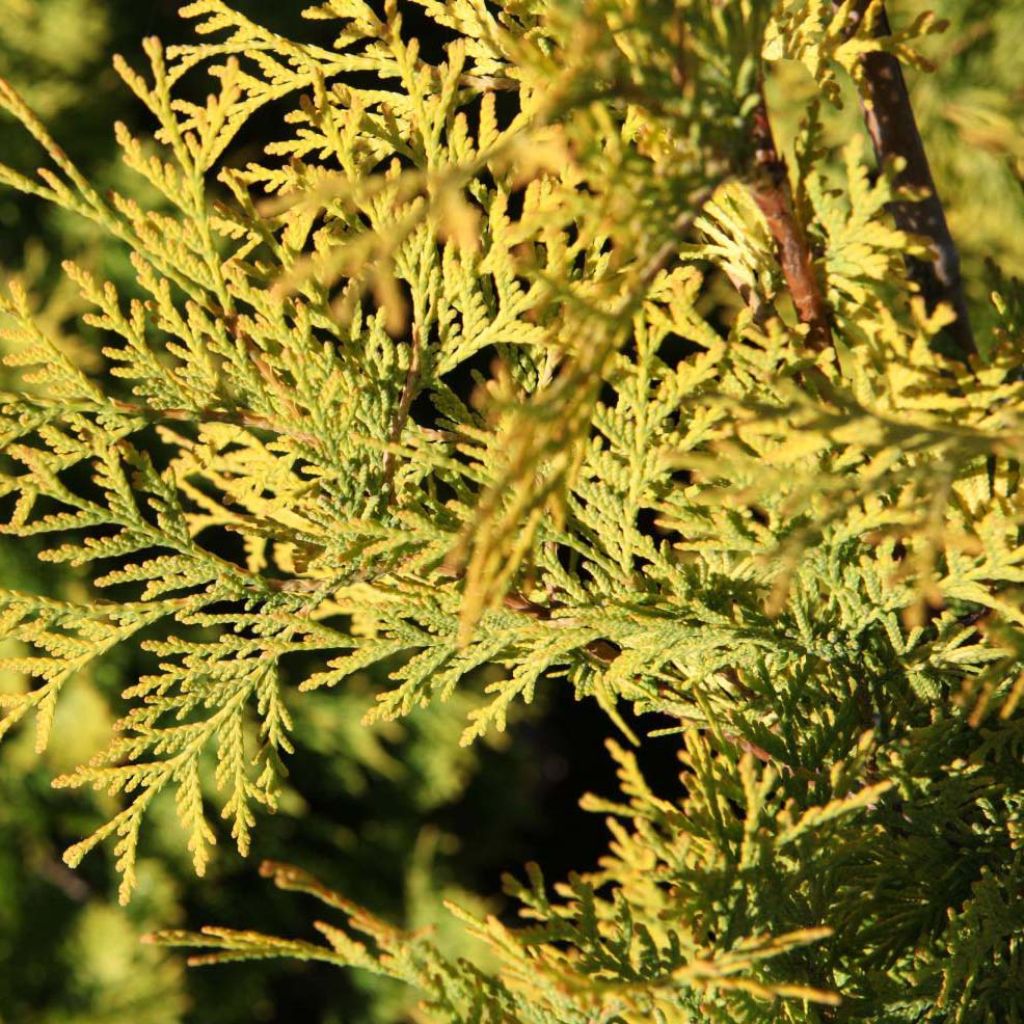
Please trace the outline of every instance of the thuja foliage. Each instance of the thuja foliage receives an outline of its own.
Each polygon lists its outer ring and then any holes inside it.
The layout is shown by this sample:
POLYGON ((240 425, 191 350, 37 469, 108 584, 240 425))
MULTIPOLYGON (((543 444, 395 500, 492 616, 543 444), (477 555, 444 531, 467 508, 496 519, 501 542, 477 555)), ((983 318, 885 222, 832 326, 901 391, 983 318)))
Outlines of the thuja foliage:
MULTIPOLYGON (((156 654, 160 668, 132 683, 108 746, 55 782, 121 794, 121 810, 64 854, 72 867, 101 842, 113 844, 128 900, 147 811, 171 792, 199 874, 223 825, 244 854, 261 810, 274 810, 305 693, 338 687, 371 666, 389 673, 367 720, 389 720, 485 684, 465 724, 465 744, 491 732, 540 687, 569 686, 620 725, 621 799, 586 798, 609 822, 611 845, 596 869, 549 888, 536 867, 508 885, 527 924, 452 912, 492 949, 488 961, 458 960, 427 933, 403 933, 294 867, 264 865, 277 885, 316 896, 334 913, 315 942, 216 927, 157 938, 205 950, 199 962, 289 956, 356 968, 408 982, 430 1021, 996 1021, 1022 1019, 1024 741, 1021 352, 1024 287, 990 266, 984 329, 973 330, 952 238, 917 140, 898 65, 926 66, 918 44, 943 26, 928 12, 891 30, 879 1, 560 0, 332 1, 305 13, 335 30, 332 46, 287 40, 218 0, 183 7, 202 40, 167 50, 147 40, 148 71, 116 67, 158 125, 151 139, 116 129, 126 162, 162 197, 151 206, 93 189, 13 87, 0 85, 0 100, 50 158, 36 176, 3 166, 3 182, 87 218, 131 251, 136 284, 121 290, 71 262, 64 270, 93 309, 82 325, 106 366, 44 330, 21 283, 8 282, 2 324, 21 383, 2 397, 6 534, 47 538, 44 561, 91 567, 95 598, 77 603, 8 590, 0 598, 2 629, 24 652, 4 664, 35 683, 3 698, 2 732, 31 719, 43 749, 61 692, 86 665, 127 643, 156 654), (817 86, 787 158, 773 130, 765 83, 796 61, 817 86), (623 705, 680 743, 682 789, 655 794, 626 746, 660 741, 632 733, 623 705), (849 85, 860 91, 868 133, 831 152, 823 125, 849 85), (281 120, 259 163, 236 160, 255 116, 281 120), (423 56, 402 15, 435 21, 444 52, 423 56), (216 84, 205 104, 181 90, 204 67, 216 84)), ((1008 152, 1006 176, 1020 182, 1020 156, 1008 152)))

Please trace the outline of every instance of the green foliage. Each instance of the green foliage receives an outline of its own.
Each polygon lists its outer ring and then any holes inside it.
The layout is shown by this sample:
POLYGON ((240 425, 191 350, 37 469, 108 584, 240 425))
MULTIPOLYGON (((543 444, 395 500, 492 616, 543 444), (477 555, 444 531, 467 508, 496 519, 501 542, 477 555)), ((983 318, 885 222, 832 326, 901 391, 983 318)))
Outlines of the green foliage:
POLYGON ((106 9, 75 0, 55 0, 41 5, 28 0, 4 0, 0 12, 4 15, 0 28, 0 67, 5 78, 23 84, 34 107, 40 115, 51 118, 82 101, 78 80, 81 75, 95 70, 95 64, 103 57, 110 29, 106 9))
MULTIPOLYGON (((56 781, 122 797, 118 810, 64 854, 69 865, 109 839, 129 900, 144 819, 171 793, 196 872, 205 872, 222 826, 244 855, 261 812, 279 807, 286 762, 303 742, 302 709, 373 671, 388 679, 365 718, 367 730, 447 701, 467 712, 463 744, 504 729, 510 712, 553 684, 595 700, 635 743, 623 704, 679 737, 684 795, 672 800, 652 793, 632 756, 616 748, 625 803, 587 800, 608 817, 613 843, 598 868, 548 892, 537 870, 510 888, 531 924, 520 928, 457 910, 465 931, 492 951, 458 956, 423 932, 403 933, 294 868, 266 866, 279 886, 314 894, 346 920, 317 926, 327 944, 224 929, 163 933, 164 942, 212 948, 211 961, 288 956, 353 967, 409 984, 423 996, 421 1019, 444 1021, 1019 1021, 1022 745, 1023 652, 1021 284, 998 271, 979 356, 947 359, 937 341, 953 312, 926 308, 903 263, 929 248, 888 221, 893 167, 872 176, 859 136, 835 153, 814 103, 793 138, 790 216, 810 245, 803 287, 821 289, 833 345, 817 345, 764 191, 763 78, 798 60, 829 104, 863 81, 863 54, 879 48, 924 67, 916 46, 938 26, 928 13, 891 37, 876 37, 877 2, 851 33, 852 3, 577 0, 561 3, 332 0, 305 13, 339 33, 331 46, 291 41, 216 0, 198 0, 181 11, 209 41, 167 49, 147 40, 148 74, 116 66, 158 125, 152 140, 117 127, 125 161, 161 198, 152 206, 92 187, 12 86, 0 84, 0 101, 50 157, 37 177, 0 166, 0 181, 86 218, 131 250, 135 282, 120 288, 69 262, 103 368, 44 324, 17 279, 2 298, 2 329, 19 382, 1 397, 5 533, 43 539, 42 560, 90 570, 96 596, 64 601, 11 590, 0 598, 4 634, 20 648, 5 664, 36 684, 1 696, 3 732, 34 714, 40 750, 71 680, 118 644, 152 653, 159 665, 131 682, 108 743, 56 781), (230 157, 252 118, 287 110, 262 162, 239 167, 230 157), (443 54, 427 60, 402 20, 413 9, 449 33, 443 54), (204 66, 216 83, 206 103, 180 97, 184 79, 204 66)), ((357 761, 387 772, 385 748, 352 730, 357 761)))

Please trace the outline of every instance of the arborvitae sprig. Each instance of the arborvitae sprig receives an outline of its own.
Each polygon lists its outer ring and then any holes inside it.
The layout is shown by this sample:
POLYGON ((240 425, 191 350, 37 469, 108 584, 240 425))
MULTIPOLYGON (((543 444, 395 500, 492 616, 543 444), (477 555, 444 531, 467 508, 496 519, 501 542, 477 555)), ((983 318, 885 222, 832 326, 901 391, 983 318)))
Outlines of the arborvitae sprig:
POLYGON ((421 988, 433 1020, 821 1020, 1018 1019, 1022 921, 1012 908, 1020 873, 1022 638, 1020 284, 1001 283, 993 336, 948 358, 936 350, 942 330, 967 315, 911 283, 906 264, 936 243, 887 220, 894 202, 912 202, 889 165, 873 178, 860 140, 829 154, 812 109, 787 164, 764 97, 773 61, 798 58, 831 102, 842 74, 868 90, 864 54, 887 51, 906 61, 934 20, 880 36, 881 5, 695 0, 418 4, 457 38, 431 63, 404 29, 400 4, 333 0, 306 15, 339 23, 331 48, 283 39, 215 0, 182 9, 212 41, 167 50, 148 40, 149 73, 116 66, 159 125, 151 141, 117 130, 127 163, 164 197, 157 210, 95 191, 9 86, 0 101, 42 145, 54 166, 34 177, 0 167, 3 181, 92 219, 132 249, 139 296, 130 297, 69 263, 110 366, 106 377, 84 371, 39 328, 17 283, 2 307, 25 389, 3 397, 7 533, 54 536, 43 558, 96 567, 92 581, 115 597, 73 606, 7 593, 2 612, 38 687, 5 700, 8 726, 35 709, 42 739, 61 686, 89 659, 143 631, 160 668, 125 691, 128 707, 108 748, 58 782, 125 793, 125 809, 66 854, 70 863, 112 837, 129 897, 142 818, 159 792, 172 789, 198 872, 217 836, 208 809, 218 807, 242 853, 294 741, 289 705, 370 665, 397 665, 369 717, 393 718, 450 695, 486 665, 502 670, 466 726, 464 742, 505 724, 509 706, 560 678, 618 718, 619 702, 677 718, 686 768, 683 801, 654 798, 621 753, 628 806, 594 804, 618 817, 612 851, 595 875, 572 881, 552 903, 537 879, 519 892, 539 929, 471 922, 505 965, 497 977, 449 960, 423 936, 404 936, 288 869, 271 869, 281 884, 321 894, 374 944, 324 924, 328 947, 223 930, 180 938, 242 956, 295 955, 384 972, 421 988), (262 162, 238 169, 226 155, 256 111, 283 100, 291 108, 262 162), (178 81, 204 66, 218 82, 206 105, 177 99, 178 81), (290 654, 321 659, 321 670, 295 681, 287 667, 290 654), (202 760, 215 762, 215 792, 203 791, 202 760))

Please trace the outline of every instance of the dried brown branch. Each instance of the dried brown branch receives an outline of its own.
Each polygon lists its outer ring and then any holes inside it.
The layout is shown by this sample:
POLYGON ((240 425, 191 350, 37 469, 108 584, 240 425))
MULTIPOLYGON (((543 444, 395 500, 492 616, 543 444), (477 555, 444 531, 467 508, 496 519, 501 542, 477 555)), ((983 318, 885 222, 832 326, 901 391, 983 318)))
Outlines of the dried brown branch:
POLYGON ((808 345, 816 351, 830 346, 832 339, 828 308, 814 264, 813 256, 806 233, 798 215, 785 163, 776 147, 763 93, 751 119, 754 165, 749 180, 752 195, 765 218, 776 244, 781 268, 799 318, 808 328, 808 345))
MULTIPOLYGON (((882 52, 872 52, 861 58, 864 73, 862 98, 865 120, 879 164, 883 165, 899 157, 904 165, 896 174, 895 183, 925 197, 918 200, 897 201, 891 204, 891 213, 899 229, 928 238, 934 248, 934 257, 930 262, 908 256, 908 270, 920 289, 930 311, 943 301, 954 309, 957 319, 946 331, 965 357, 977 351, 962 285, 959 253, 948 226, 913 110, 902 67, 895 56, 882 52)), ((877 36, 887 36, 892 32, 883 6, 874 27, 877 36)), ((861 0, 851 17, 850 31, 854 31, 869 7, 869 0, 861 0)))

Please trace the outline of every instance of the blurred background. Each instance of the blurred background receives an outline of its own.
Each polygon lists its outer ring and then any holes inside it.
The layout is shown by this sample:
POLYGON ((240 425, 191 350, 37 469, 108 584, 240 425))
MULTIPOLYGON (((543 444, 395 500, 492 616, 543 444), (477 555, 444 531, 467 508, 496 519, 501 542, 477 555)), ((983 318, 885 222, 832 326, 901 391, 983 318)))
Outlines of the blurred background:
MULTIPOLYGON (((172 805, 158 805, 144 834, 139 891, 127 910, 115 905, 116 882, 107 850, 95 851, 75 873, 63 867, 60 851, 111 813, 102 795, 51 790, 50 779, 89 756, 119 713, 119 691, 149 669, 144 654, 121 649, 66 688, 47 755, 34 755, 31 732, 17 731, 0 746, 0 1024, 239 1024, 281 1022, 385 1024, 409 1019, 408 993, 387 983, 318 965, 272 963, 186 971, 180 958, 138 941, 151 928, 215 923, 309 937, 312 907, 300 897, 276 892, 257 876, 257 864, 266 857, 297 863, 372 909, 411 928, 434 923, 451 952, 482 962, 484 951, 469 947, 440 904, 449 896, 472 908, 504 913, 499 875, 535 858, 550 878, 593 866, 605 844, 604 825, 576 807, 584 791, 612 792, 614 775, 602 748, 611 727, 596 706, 575 703, 565 683, 556 679, 501 740, 463 750, 457 741, 475 690, 399 724, 367 730, 359 722, 377 687, 374 678, 357 678, 342 690, 309 693, 293 703, 299 746, 280 813, 262 820, 245 863, 224 841, 205 879, 194 879, 172 805)), ((982 323, 996 263, 1011 274, 1024 271, 1024 204, 1019 201, 1024 155, 1024 96, 1019 57, 1024 50, 1024 20, 1018 0, 892 0, 889 12, 897 28, 928 5, 952 21, 949 32, 927 43, 940 71, 911 77, 916 109, 957 239, 977 320, 982 323)), ((144 134, 148 118, 110 67, 115 51, 142 67, 140 39, 155 33, 168 44, 188 37, 172 0, 0 0, 0 74, 12 81, 94 182, 146 197, 120 163, 111 127, 118 118, 144 134)), ((74 346, 79 302, 58 276, 60 259, 71 256, 130 291, 128 255, 82 221, 5 191, 0 194, 0 274, 19 273, 37 297, 42 320, 74 346)), ((36 562, 31 542, 0 539, 0 587, 85 601, 89 582, 80 572, 36 562)), ((300 20, 300 0, 234 0, 247 15, 298 37, 330 43, 329 27, 300 20)), ((771 91, 781 139, 790 136, 813 91, 801 68, 780 72, 771 91)), ((34 143, 18 126, 0 119, 0 159, 26 172, 40 161, 34 143)), ((827 114, 828 141, 839 147, 860 126, 856 99, 850 96, 843 112, 827 114)), ((643 755, 655 779, 674 774, 675 741, 658 741, 643 755)), ((280 112, 267 112, 231 159, 254 158, 280 112)), ((25 687, 28 681, 0 675, 0 691, 25 687)), ((412 29, 428 32, 407 2, 412 29)), ((0 657, 18 653, 0 636, 0 657)))

